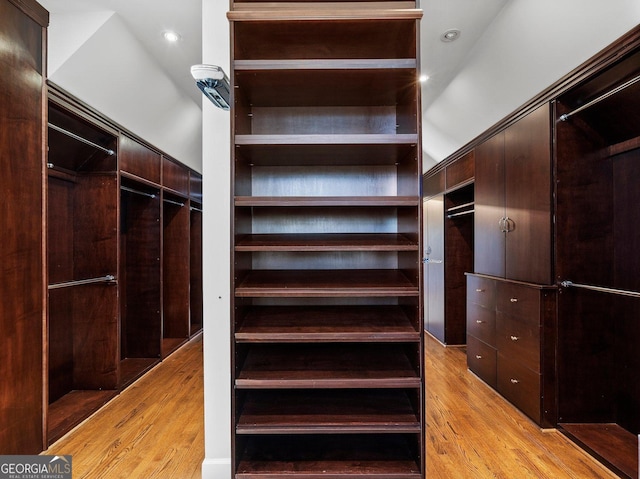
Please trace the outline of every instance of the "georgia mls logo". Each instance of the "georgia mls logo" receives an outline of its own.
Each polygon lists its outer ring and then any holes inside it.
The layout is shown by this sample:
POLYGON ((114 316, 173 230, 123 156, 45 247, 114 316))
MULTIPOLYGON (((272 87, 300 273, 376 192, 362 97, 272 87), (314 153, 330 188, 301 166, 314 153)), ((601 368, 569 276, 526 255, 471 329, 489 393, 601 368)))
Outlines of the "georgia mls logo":
POLYGON ((40 455, 26 456, 0 456, 0 479, 72 479, 72 456, 68 455, 60 456, 54 456, 40 455))

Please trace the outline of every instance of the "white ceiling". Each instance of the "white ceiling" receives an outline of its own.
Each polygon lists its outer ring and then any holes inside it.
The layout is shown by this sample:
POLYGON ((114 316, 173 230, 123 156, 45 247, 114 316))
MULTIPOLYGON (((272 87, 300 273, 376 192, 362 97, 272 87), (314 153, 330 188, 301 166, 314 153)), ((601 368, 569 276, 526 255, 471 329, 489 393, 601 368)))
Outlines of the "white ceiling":
MULTIPOLYGON (((115 12, 172 81, 199 105, 200 93, 196 88, 189 72, 190 66, 202 62, 202 0, 41 0, 42 5, 53 14, 68 14, 94 12, 115 12), (181 39, 176 45, 167 45, 161 34, 167 30, 173 30, 181 34, 181 39)), ((478 40, 508 0, 421 0, 420 5, 424 12, 421 28, 421 51, 423 70, 430 78, 423 88, 423 108, 427 108, 439 95, 453 78, 478 40), (440 34, 451 28, 460 29, 461 37, 451 44, 440 41, 440 34)))

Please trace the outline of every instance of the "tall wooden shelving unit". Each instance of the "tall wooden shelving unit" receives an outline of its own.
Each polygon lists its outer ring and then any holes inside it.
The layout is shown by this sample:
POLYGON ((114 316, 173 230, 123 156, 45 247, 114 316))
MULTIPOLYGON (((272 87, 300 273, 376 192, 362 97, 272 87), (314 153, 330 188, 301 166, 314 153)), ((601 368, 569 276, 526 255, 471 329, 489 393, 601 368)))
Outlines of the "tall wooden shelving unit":
POLYGON ((420 195, 421 161, 417 46, 420 11, 413 2, 285 2, 231 1, 232 62, 233 272, 233 472, 235 477, 353 477, 424 478, 423 366, 421 283, 421 202, 420 195))

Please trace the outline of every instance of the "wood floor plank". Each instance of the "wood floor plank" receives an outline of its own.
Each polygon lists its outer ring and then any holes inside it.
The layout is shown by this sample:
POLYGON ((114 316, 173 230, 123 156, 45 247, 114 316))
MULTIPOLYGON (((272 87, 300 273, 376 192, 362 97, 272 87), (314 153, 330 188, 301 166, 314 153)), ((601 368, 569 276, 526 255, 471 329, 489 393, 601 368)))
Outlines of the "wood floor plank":
MULTIPOLYGON (((612 479, 616 476, 556 430, 542 430, 466 369, 465 348, 444 348, 429 336, 426 342, 427 420, 427 478, 432 479, 535 478, 574 479, 579 478, 612 479)), ((204 459, 202 341, 198 338, 186 344, 89 419, 52 446, 46 454, 73 454, 74 479, 140 478, 149 479, 201 479, 201 463, 204 459)))

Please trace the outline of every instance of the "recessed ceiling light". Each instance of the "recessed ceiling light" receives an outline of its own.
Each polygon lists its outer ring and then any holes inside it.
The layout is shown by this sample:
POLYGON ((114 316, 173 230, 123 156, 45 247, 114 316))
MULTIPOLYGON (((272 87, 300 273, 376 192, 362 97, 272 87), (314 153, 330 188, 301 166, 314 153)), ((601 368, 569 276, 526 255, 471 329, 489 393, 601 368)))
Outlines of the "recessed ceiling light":
POLYGON ((456 29, 450 29, 446 31, 441 35, 441 41, 446 42, 452 42, 459 38, 460 34, 461 34, 460 30, 456 29))
POLYGON ((419 78, 419 82, 423 83, 427 81, 429 78, 429 76, 427 75, 421 75, 419 78))
POLYGON ((177 33, 173 31, 166 31, 163 33, 163 37, 167 42, 174 43, 180 40, 181 36, 177 33))

